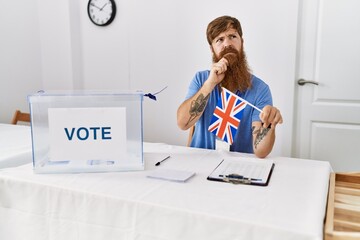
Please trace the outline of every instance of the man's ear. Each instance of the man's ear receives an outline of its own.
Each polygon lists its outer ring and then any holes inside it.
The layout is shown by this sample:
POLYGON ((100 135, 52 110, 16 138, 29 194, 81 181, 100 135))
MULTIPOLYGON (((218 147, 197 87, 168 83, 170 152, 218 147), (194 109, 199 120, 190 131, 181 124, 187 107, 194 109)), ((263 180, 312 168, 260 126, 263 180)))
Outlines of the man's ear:
POLYGON ((210 50, 212 53, 213 55, 214 53, 214 51, 212 45, 209 45, 210 50))

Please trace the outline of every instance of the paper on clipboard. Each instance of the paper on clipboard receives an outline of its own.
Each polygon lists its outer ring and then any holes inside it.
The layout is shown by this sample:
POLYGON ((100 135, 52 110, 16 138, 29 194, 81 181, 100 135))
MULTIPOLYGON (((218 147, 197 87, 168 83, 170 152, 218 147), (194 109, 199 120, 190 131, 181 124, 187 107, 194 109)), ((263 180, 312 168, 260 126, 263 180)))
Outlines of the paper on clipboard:
POLYGON ((223 159, 220 163, 208 177, 208 180, 220 181, 236 183, 249 184, 254 185, 267 186, 274 166, 274 161, 267 159, 247 159, 234 157, 232 158, 227 158, 223 159))

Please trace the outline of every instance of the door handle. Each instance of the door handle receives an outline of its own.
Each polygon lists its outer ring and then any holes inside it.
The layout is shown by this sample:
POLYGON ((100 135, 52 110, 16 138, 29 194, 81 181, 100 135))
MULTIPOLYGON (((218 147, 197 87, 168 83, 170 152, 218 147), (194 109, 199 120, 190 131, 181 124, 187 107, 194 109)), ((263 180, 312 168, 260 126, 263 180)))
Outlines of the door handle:
POLYGON ((309 83, 310 84, 319 85, 319 83, 315 81, 313 81, 302 79, 300 79, 297 81, 298 85, 303 86, 304 84, 308 84, 309 83))

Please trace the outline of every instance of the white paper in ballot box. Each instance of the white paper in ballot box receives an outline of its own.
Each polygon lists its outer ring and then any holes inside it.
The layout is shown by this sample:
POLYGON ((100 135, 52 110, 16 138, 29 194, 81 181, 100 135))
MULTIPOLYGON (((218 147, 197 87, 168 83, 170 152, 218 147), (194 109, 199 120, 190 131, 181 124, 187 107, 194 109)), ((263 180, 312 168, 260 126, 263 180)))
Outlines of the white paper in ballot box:
POLYGON ((39 173, 54 172, 89 172, 144 170, 144 165, 142 147, 142 94, 137 92, 133 94, 79 94, 75 95, 57 94, 33 95, 29 97, 32 119, 31 123, 32 129, 34 171, 39 173))

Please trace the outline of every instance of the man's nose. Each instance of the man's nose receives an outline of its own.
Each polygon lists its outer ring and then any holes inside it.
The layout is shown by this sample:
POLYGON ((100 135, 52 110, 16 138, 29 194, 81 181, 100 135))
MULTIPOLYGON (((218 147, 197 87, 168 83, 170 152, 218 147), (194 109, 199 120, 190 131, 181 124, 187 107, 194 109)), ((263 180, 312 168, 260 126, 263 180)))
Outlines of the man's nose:
POLYGON ((222 48, 223 51, 228 49, 232 49, 233 47, 230 43, 226 44, 225 43, 224 41, 223 50, 222 48))
POLYGON ((223 43, 223 45, 224 49, 230 47, 232 47, 231 42, 229 39, 225 39, 223 43))

